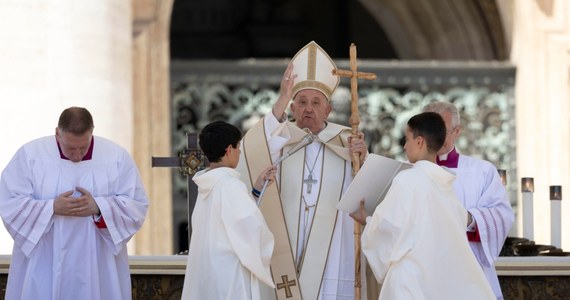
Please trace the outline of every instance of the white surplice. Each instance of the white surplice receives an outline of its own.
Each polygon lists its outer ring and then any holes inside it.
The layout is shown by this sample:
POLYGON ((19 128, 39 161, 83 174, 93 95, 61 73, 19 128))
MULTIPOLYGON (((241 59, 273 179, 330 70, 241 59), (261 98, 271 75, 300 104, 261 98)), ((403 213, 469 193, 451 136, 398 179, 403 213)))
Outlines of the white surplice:
POLYGON ((192 217, 192 237, 189 248, 188 261, 183 291, 182 299, 186 300, 217 299, 260 299, 260 284, 264 284, 273 288, 274 286, 270 271, 270 264, 274 243, 273 236, 266 224, 262 215, 243 182, 239 180, 239 173, 233 169, 224 167, 199 171, 193 178, 198 187, 198 195, 192 217))
POLYGON ((469 300, 494 299, 494 294, 471 250, 465 235, 466 219, 467 213, 455 195, 452 186, 455 176, 448 171, 428 161, 419 161, 410 169, 400 172, 394 179, 389 191, 372 216, 368 218, 362 237, 362 248, 377 279, 382 285, 379 299, 456 299, 469 300))
POLYGON ((514 221, 514 214, 510 204, 506 189, 501 181, 496 167, 486 161, 459 154, 458 166, 456 170, 457 179, 454 183, 454 190, 466 209, 471 213, 476 222, 481 242, 470 242, 471 247, 491 285, 498 299, 503 299, 501 290, 494 264, 500 252, 502 246, 514 221))
MULTIPOLYGON (((336 204, 340 199, 340 194, 337 199, 327 199, 331 206, 327 208, 336 212, 336 222, 332 231, 332 237, 326 237, 330 242, 330 247, 318 246, 320 253, 313 252, 316 256, 303 258, 304 264, 318 258, 326 258, 324 271, 318 270, 322 276, 322 280, 319 288, 319 282, 304 282, 303 273, 300 277, 300 285, 318 288, 317 296, 311 299, 336 300, 345 300, 354 299, 355 266, 354 261, 354 221, 347 213, 336 210, 336 204)), ((333 187, 322 185, 324 151, 328 146, 322 147, 323 140, 318 139, 299 151, 305 153, 304 169, 294 170, 299 178, 297 182, 278 180, 278 184, 283 198, 284 193, 292 189, 289 185, 295 185, 308 178, 309 171, 317 181, 309 194, 307 184, 302 184, 302 197, 305 201, 299 201, 300 205, 295 207, 298 211, 284 213, 298 215, 298 224, 287 224, 292 247, 298 246, 294 251, 295 263, 298 267, 301 258, 305 253, 303 247, 308 244, 307 235, 309 231, 313 232, 311 225, 314 221, 315 206, 318 202, 328 203, 322 198, 325 190, 333 189, 333 187), (308 212, 304 211, 308 205, 308 212)), ((272 161, 277 161, 282 154, 281 150, 289 141, 290 135, 288 131, 288 126, 296 126, 289 122, 280 123, 271 112, 263 118, 267 143, 272 161)), ((341 194, 345 192, 352 180, 352 170, 350 160, 345 160, 339 169, 327 174, 341 179, 341 194)), ((366 291, 365 262, 362 256, 361 267, 361 299, 366 299, 366 291)), ((290 202, 299 200, 281 198, 283 202, 290 202)), ((305 291, 302 298, 310 299, 305 291)), ((335 155, 329 152, 325 155, 335 155)), ((280 170, 279 175, 284 171, 280 170)), ((324 211, 325 208, 318 208, 324 211)), ((327 124, 332 127, 332 123, 327 124)), ((292 159, 288 158, 285 162, 292 159)))
POLYGON ((61 158, 54 135, 32 141, 20 148, 4 170, 0 182, 0 215, 8 231, 14 239, 14 244, 5 299, 131 299, 131 283, 126 244, 142 225, 146 215, 148 203, 136 166, 125 149, 106 139, 94 136, 92 159, 75 163, 61 158), (97 228, 92 217, 74 217, 55 215, 53 209, 54 199, 60 194, 74 189, 79 186, 89 191, 99 207, 108 228, 97 228))

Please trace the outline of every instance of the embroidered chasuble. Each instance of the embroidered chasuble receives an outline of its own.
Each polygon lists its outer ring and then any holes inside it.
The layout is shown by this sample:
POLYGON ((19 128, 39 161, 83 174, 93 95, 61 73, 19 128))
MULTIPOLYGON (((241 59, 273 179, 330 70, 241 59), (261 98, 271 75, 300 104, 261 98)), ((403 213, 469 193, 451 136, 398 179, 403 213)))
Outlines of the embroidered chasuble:
MULTIPOLYGON (((350 134, 350 128, 327 122, 326 128, 318 134, 319 138, 280 163, 276 184, 269 186, 263 196, 260 207, 269 226, 275 236, 275 250, 272 258, 271 267, 276 289, 262 292, 267 299, 354 299, 354 251, 353 220, 346 214, 337 210, 336 205, 352 179, 347 139, 350 134)), ((251 183, 262 170, 285 153, 301 140, 306 133, 290 122, 279 123, 270 112, 265 118, 248 131, 242 142, 242 155, 237 170, 243 174, 241 178, 251 187, 251 183)))

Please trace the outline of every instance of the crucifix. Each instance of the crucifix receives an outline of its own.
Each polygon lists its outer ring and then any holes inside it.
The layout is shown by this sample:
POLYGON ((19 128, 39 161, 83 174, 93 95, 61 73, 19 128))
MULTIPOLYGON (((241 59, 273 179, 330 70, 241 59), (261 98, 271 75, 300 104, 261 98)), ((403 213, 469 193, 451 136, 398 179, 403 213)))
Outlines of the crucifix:
MULTIPOLYGON (((350 46, 350 70, 345 70, 335 69, 332 71, 333 75, 350 78, 351 96, 351 114, 349 121, 352 131, 352 137, 356 138, 358 134, 358 127, 360 120, 358 109, 358 79, 360 78, 370 80, 376 79, 376 74, 372 73, 357 72, 357 55, 356 46, 353 42, 350 46)), ((355 221, 354 224, 355 248, 355 299, 361 299, 361 278, 360 274, 361 246, 360 242, 361 228, 361 224, 355 221)), ((353 177, 360 170, 360 158, 357 153, 353 153, 352 157, 353 177)))
POLYGON ((195 205, 197 194, 197 186, 192 180, 192 176, 198 171, 204 169, 208 164, 207 158, 205 156, 198 148, 198 139, 196 133, 186 133, 187 143, 187 147, 175 157, 152 157, 152 167, 165 167, 178 168, 179 172, 187 177, 187 186, 188 190, 187 194, 188 214, 188 242, 190 241, 192 232, 191 219, 192 213, 195 205))
POLYGON ((308 178, 303 180, 303 183, 307 184, 307 193, 309 193, 310 194, 312 189, 312 185, 317 183, 318 181, 315 179, 313 179, 312 174, 309 174, 308 178))

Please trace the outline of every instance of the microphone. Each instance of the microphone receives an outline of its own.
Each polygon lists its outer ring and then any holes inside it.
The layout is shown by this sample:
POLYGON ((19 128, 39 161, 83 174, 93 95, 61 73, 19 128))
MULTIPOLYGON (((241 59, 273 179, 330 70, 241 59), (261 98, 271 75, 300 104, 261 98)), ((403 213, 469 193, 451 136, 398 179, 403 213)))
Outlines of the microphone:
POLYGON ((293 154, 302 148, 313 142, 315 140, 315 136, 312 134, 308 134, 304 136, 302 140, 301 140, 290 149, 273 164, 273 166, 276 166, 291 155, 293 154))
MULTIPOLYGON (((310 144, 315 140, 316 136, 314 135, 307 129, 307 133, 305 136, 283 155, 273 163, 273 167, 278 165, 284 160, 296 152, 310 144)), ((270 180, 266 179, 263 186, 262 190, 261 190, 259 198, 257 202, 258 207, 261 203, 262 198, 267 187, 269 181, 270 180)))

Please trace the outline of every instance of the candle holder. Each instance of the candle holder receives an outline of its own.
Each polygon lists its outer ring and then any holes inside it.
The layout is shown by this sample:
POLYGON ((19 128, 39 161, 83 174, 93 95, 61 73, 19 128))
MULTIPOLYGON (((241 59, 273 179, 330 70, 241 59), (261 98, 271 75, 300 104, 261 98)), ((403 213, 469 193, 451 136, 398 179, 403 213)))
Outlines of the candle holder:
POLYGON ((521 180, 521 191, 524 193, 534 193, 534 181, 532 177, 523 177, 521 180))
POLYGON ((513 247, 516 245, 527 242, 529 242, 528 239, 519 237, 507 237, 501 249, 499 256, 515 256, 513 247))
POLYGON ((557 248, 553 249, 551 249, 547 251, 541 252, 540 251, 539 256, 570 256, 570 252, 566 252, 561 249, 557 248))
POLYGON ((562 187, 558 185, 553 185, 555 186, 550 186, 550 200, 562 200, 562 187))
POLYGON ((514 245, 513 246, 513 251, 515 256, 537 256, 552 250, 556 248, 555 247, 550 245, 542 245, 536 244, 532 241, 528 241, 530 242, 525 242, 514 245))

